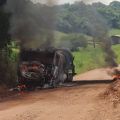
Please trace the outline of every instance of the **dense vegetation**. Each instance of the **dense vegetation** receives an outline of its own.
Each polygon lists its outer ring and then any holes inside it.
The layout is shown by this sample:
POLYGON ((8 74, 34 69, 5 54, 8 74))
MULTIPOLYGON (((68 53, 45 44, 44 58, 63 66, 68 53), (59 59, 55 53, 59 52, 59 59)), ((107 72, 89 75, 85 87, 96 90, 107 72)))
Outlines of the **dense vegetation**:
MULTIPOLYGON (((114 28, 120 28, 120 2, 116 1, 113 2, 112 1, 109 5, 105 5, 101 3, 95 3, 91 5, 87 5, 82 2, 77 2, 71 5, 70 4, 60 5, 59 7, 57 6, 56 8, 59 8, 57 13, 56 28, 58 31, 67 32, 65 33, 78 32, 83 33, 91 35, 92 34, 91 31, 93 28, 93 26, 99 26, 96 24, 100 24, 104 27, 103 30, 106 29, 105 27, 109 28, 107 29, 114 28)), ((96 29, 97 31, 97 28, 96 29)))
POLYGON ((10 14, 5 12, 4 9, 4 5, 6 2, 6 0, 0 0, 0 86, 1 84, 4 85, 2 84, 9 86, 13 85, 15 83, 16 75, 15 76, 16 72, 16 63, 12 61, 12 60, 9 55, 11 54, 9 54, 10 48, 9 50, 8 44, 10 43, 11 39, 9 32, 10 22, 10 14))
POLYGON ((0 49, 1 49, 5 47, 6 47, 7 44, 10 40, 10 34, 8 33, 10 25, 10 20, 9 22, 10 18, 10 14, 5 12, 3 6, 5 4, 5 0, 1 0, 0 5, 0 49))

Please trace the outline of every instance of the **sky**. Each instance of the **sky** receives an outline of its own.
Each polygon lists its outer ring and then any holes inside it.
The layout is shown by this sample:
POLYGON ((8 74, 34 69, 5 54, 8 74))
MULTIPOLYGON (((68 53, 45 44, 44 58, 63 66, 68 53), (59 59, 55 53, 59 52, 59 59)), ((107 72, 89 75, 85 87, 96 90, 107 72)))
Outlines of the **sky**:
MULTIPOLYGON (((60 4, 69 3, 74 3, 76 1, 81 1, 81 0, 33 0, 31 1, 36 2, 47 3, 49 1, 49 2, 52 1, 56 4, 60 4), (57 1, 57 2, 56 3, 56 1, 57 1)), ((115 0, 82 0, 83 1, 86 3, 100 2, 104 3, 105 4, 109 4, 111 2, 115 0)), ((120 1, 120 0, 116 0, 119 1, 120 1)))

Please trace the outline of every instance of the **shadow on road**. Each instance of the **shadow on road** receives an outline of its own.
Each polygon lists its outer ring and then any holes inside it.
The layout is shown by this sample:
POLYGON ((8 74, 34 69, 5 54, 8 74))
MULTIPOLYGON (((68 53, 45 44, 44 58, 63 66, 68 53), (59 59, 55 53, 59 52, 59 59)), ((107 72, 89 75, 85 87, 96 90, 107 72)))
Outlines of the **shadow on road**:
POLYGON ((80 81, 76 80, 78 81, 74 81, 71 83, 84 84, 108 84, 114 82, 116 80, 78 80, 80 81))
POLYGON ((64 86, 69 87, 75 86, 86 85, 99 84, 109 84, 114 82, 116 80, 79 80, 81 81, 78 80, 76 81, 74 81, 69 83, 65 83, 64 86))
MULTIPOLYGON (((94 85, 105 84, 109 84, 114 82, 116 80, 74 80, 74 81, 67 83, 69 82, 62 84, 61 84, 53 89, 53 86, 52 88, 48 86, 49 87, 44 88, 36 87, 35 91, 36 89, 39 90, 49 90, 50 89, 55 90, 55 88, 68 87, 72 87, 86 85, 94 85)), ((13 88, 12 92, 13 90, 13 92, 17 90, 13 88)), ((17 92, 19 93, 18 89, 17 92)), ((28 92, 30 92, 29 90, 28 92)), ((31 92, 32 92, 32 91, 31 90, 31 92)))

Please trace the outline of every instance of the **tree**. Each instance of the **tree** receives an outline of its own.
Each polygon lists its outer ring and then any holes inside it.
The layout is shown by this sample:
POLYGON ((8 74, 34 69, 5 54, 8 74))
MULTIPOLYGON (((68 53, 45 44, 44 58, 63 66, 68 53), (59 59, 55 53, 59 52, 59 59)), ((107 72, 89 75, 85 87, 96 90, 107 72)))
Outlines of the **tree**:
POLYGON ((0 3, 0 49, 4 48, 4 46, 5 48, 7 44, 10 40, 10 36, 9 31, 10 25, 9 20, 10 22, 10 14, 5 12, 3 6, 5 4, 6 0, 1 0, 0 3))
POLYGON ((3 84, 8 86, 12 86, 14 82, 15 85, 16 75, 15 76, 16 71, 16 64, 9 60, 8 58, 7 51, 4 49, 8 46, 7 45, 10 41, 10 36, 9 31, 10 25, 9 21, 10 23, 10 14, 5 12, 4 9, 4 5, 6 2, 6 0, 0 0, 0 85, 4 85, 3 84))
POLYGON ((114 9, 119 9, 120 11, 120 2, 118 1, 114 1, 112 2, 111 2, 109 6, 113 8, 114 9))

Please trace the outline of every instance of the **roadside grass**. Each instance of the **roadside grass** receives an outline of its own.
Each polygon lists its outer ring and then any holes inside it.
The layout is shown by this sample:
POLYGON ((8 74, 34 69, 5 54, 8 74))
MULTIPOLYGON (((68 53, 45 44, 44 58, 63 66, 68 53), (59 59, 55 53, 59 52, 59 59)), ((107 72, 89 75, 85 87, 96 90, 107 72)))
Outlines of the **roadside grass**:
POLYGON ((119 65, 120 63, 120 44, 116 45, 113 45, 112 48, 115 53, 116 57, 116 60, 119 65))
POLYGON ((109 32, 109 36, 116 35, 120 35, 120 29, 111 29, 109 32))
POLYGON ((85 48, 78 50, 80 51, 74 52, 73 51, 74 58, 75 56, 74 61, 76 73, 82 73, 93 69, 98 68, 105 66, 104 58, 104 54, 101 48, 100 47, 94 48, 91 46, 87 47, 89 48, 85 48))
MULTIPOLYGON (((76 73, 79 73, 77 74, 82 73, 96 68, 100 68, 106 66, 104 59, 104 53, 100 47, 98 46, 95 48, 92 47, 92 46, 88 46, 90 47, 80 49, 79 51, 73 52, 73 56, 75 57, 74 60, 75 67, 76 73)), ((116 56, 116 61, 119 65, 120 63, 120 44, 116 45, 113 45, 112 48, 116 56)))

